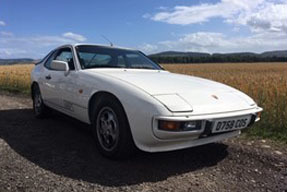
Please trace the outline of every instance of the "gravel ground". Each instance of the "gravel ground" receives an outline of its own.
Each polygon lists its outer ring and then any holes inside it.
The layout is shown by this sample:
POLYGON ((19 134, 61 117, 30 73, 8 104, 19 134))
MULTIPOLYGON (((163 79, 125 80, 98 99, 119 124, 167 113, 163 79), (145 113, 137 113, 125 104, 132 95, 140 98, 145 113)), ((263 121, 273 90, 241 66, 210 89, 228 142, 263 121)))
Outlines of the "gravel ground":
POLYGON ((174 152, 152 154, 140 152, 131 159, 123 161, 113 161, 103 158, 96 150, 93 138, 88 126, 56 112, 50 118, 43 120, 34 119, 32 111, 30 98, 16 96, 0 93, 0 191, 134 191, 287 191, 287 150, 286 145, 279 145, 267 140, 252 140, 240 137, 227 141, 174 152))

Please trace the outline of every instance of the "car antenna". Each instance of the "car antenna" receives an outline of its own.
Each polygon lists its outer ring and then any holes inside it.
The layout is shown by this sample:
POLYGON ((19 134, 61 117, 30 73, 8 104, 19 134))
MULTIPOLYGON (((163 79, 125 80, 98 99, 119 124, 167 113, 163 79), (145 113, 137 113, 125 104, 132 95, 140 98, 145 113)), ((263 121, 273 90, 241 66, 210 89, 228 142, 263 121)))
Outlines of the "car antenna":
POLYGON ((101 35, 105 40, 109 42, 111 47, 113 47, 113 43, 106 37, 103 35, 101 35))

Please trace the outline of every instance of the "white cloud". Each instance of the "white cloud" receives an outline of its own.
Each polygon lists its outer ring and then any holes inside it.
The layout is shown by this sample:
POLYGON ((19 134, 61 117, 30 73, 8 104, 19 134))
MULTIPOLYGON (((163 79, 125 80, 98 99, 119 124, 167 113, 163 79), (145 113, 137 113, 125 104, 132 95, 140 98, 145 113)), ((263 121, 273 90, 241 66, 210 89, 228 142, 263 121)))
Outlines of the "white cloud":
POLYGON ((0 26, 5 26, 7 24, 5 22, 0 20, 0 26))
POLYGON ((0 36, 12 37, 14 34, 12 32, 0 31, 0 36))
POLYGON ((172 24, 178 24, 185 25, 197 23, 205 22, 212 18, 216 17, 229 18, 242 11, 247 11, 252 9, 260 4, 264 0, 252 0, 254 1, 246 0, 223 0, 217 3, 211 4, 203 4, 192 6, 175 6, 173 10, 169 12, 164 11, 155 14, 151 19, 156 21, 160 21, 172 24))
POLYGON ((86 37, 82 36, 83 35, 73 33, 71 32, 66 32, 68 33, 64 33, 62 36, 66 38, 68 38, 72 40, 79 41, 77 42, 82 42, 86 40, 86 37))
POLYGON ((176 6, 171 9, 158 10, 156 14, 151 14, 146 17, 155 21, 164 22, 170 24, 184 25, 201 24, 209 21, 214 18, 220 18, 225 22, 231 24, 231 31, 240 33, 240 30, 242 26, 248 27, 251 32, 249 35, 239 36, 228 36, 222 33, 204 32, 199 32, 187 34, 182 36, 176 40, 170 40, 159 42, 152 44, 144 44, 139 48, 148 53, 171 50, 184 51, 196 51, 213 53, 216 52, 240 52, 244 51, 262 52, 268 50, 287 49, 286 43, 287 39, 287 1, 285 0, 229 0, 222 0, 216 3, 205 3, 197 5, 187 6, 176 6))
POLYGON ((168 8, 169 7, 161 6, 156 9, 160 10, 168 10, 168 8))
POLYGON ((152 53, 158 51, 158 47, 159 46, 155 45, 145 43, 139 47, 141 51, 145 52, 146 53, 152 53))
POLYGON ((246 24, 251 27, 252 31, 259 32, 263 30, 267 30, 277 32, 282 32, 280 31, 287 33, 287 4, 276 4, 266 3, 259 11, 246 15, 243 16, 243 24, 246 24))
POLYGON ((180 51, 204 52, 213 53, 222 52, 226 53, 231 52, 261 52, 269 50, 273 50, 286 49, 286 42, 281 39, 287 39, 287 35, 284 33, 277 33, 267 32, 259 34, 255 34, 247 37, 228 37, 221 33, 203 32, 193 33, 187 34, 176 40, 172 41, 165 41, 159 42, 155 44, 145 44, 139 47, 143 51, 148 54, 158 52, 171 50, 180 51))
POLYGON ((12 58, 14 54, 15 55, 19 55, 20 56, 16 58, 24 58, 22 57, 21 56, 21 55, 25 55, 26 53, 26 51, 21 49, 13 48, 0 48, 0 58, 12 58))
POLYGON ((176 6, 170 11, 166 11, 164 10, 157 13, 148 17, 149 18, 155 21, 159 21, 171 24, 187 25, 191 24, 200 23, 206 22, 213 18, 221 18, 230 23, 237 25, 246 25, 250 27, 252 31, 264 30, 275 31, 286 31, 287 11, 287 5, 286 1, 276 1, 278 2, 267 0, 221 0, 220 2, 211 4, 204 4, 189 6, 176 6))
POLYGON ((73 37, 68 34, 69 35, 49 36, 43 36, 23 37, 19 37, 8 32, 3 32, 3 30, 0 34, 0 58, 9 58, 30 57, 38 59, 46 55, 52 49, 64 44, 71 44, 79 42, 79 40, 83 40, 83 38, 86 40, 83 36, 76 38, 70 38, 73 37))

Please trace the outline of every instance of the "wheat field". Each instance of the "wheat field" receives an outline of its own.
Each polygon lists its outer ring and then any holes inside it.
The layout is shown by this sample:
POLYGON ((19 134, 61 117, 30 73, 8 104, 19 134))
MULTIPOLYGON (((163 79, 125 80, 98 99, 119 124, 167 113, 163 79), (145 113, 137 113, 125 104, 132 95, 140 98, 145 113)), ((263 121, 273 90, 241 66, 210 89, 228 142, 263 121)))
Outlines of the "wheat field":
POLYGON ((35 65, 29 64, 22 64, 20 65, 6 65, 0 66, 0 89, 9 91, 14 92, 18 92, 28 94, 30 90, 30 74, 34 66, 35 65))
POLYGON ((164 65, 164 68, 170 71, 174 72, 203 77, 227 84, 244 92, 250 96, 256 101, 258 105, 264 108, 262 115, 261 121, 251 128, 248 131, 250 135, 260 136, 279 139, 287 142, 287 63, 227 63, 223 64, 195 64, 191 65, 179 64, 164 65))
MULTIPOLYGON (((221 82, 234 87, 244 92, 253 98, 258 104, 260 106, 264 108, 264 112, 262 114, 262 120, 250 129, 248 129, 249 136, 250 135, 279 139, 287 142, 287 63, 227 63, 223 64, 167 64, 162 66, 167 70, 173 72, 197 76, 221 82)), ((0 66, 0 89, 16 92, 29 93, 30 81, 30 73, 34 65, 22 65, 0 66)))

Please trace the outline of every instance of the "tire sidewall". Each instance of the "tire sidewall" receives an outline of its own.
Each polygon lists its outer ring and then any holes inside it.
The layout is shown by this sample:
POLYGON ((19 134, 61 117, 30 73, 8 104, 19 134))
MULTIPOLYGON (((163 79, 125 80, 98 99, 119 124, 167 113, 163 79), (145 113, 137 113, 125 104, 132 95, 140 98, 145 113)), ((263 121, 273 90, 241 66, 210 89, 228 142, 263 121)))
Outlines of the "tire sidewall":
POLYGON ((35 85, 33 88, 33 111, 36 118, 40 118, 44 116, 44 106, 45 108, 43 101, 40 90, 38 85, 35 85), (41 99, 41 105, 39 109, 39 112, 36 111, 35 102, 36 96, 38 95, 41 99))
POLYGON ((122 155, 120 154, 122 151, 125 145, 125 141, 129 141, 127 140, 132 138, 130 138, 131 135, 129 125, 124 111, 120 103, 116 100, 112 98, 107 98, 103 99, 101 98, 94 110, 93 114, 92 125, 92 130, 96 141, 96 145, 98 149, 104 156, 112 158, 117 158, 122 155), (104 107, 108 107, 112 109, 117 117, 119 133, 117 145, 115 146, 113 150, 109 151, 106 151, 101 145, 98 139, 97 124, 97 120, 99 113, 104 107))

